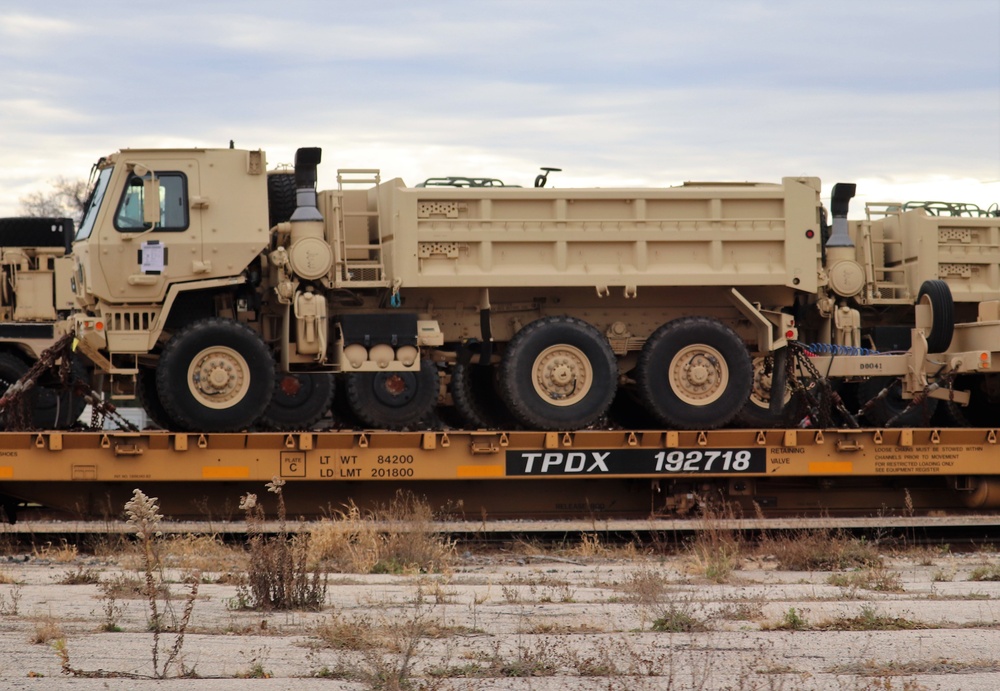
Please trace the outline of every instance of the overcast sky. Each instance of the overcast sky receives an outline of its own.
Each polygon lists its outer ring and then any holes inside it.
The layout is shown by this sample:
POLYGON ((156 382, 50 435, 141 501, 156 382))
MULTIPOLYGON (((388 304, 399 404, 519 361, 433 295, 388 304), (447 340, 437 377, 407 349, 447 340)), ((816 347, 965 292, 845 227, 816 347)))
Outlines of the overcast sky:
POLYGON ((434 175, 498 176, 509 183, 530 185, 539 165, 564 168, 550 179, 555 186, 673 185, 688 179, 778 181, 785 175, 818 175, 826 193, 836 181, 857 181, 860 201, 929 198, 989 204, 1000 199, 1000 3, 996 0, 800 0, 734 1, 538 0, 218 1, 4 0, 0 7, 0 215, 16 215, 22 195, 45 188, 56 175, 84 178, 97 157, 125 147, 186 146, 264 148, 271 164, 290 162, 297 146, 323 146, 320 185, 333 186, 337 167, 377 167, 412 184, 434 175))

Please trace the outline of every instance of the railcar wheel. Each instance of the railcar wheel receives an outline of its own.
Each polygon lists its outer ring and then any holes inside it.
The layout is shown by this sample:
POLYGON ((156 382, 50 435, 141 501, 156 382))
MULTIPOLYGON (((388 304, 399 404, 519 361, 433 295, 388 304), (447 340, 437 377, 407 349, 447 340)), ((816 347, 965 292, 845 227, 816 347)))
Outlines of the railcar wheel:
POLYGON ((930 306, 932 311, 932 327, 926 337, 929 353, 946 352, 951 343, 954 333, 955 322, 953 297, 948 284, 941 280, 929 280, 922 283, 918 295, 917 304, 925 304, 930 306))
POLYGON ((280 373, 276 376, 274 392, 270 403, 259 421, 262 428, 281 431, 309 429, 318 422, 330 411, 334 395, 334 379, 332 373, 280 373))
POLYGON ((495 366, 470 364, 456 364, 451 370, 451 381, 449 389, 453 399, 455 411, 465 427, 477 429, 505 429, 515 425, 511 415, 498 397, 496 377, 497 373, 495 366))
POLYGON ((639 394, 647 408, 662 424, 680 428, 711 429, 725 425, 736 416, 749 398, 753 382, 751 358, 742 339, 732 330, 717 320, 703 317, 686 317, 674 320, 660 327, 647 341, 640 355, 636 372, 639 394))
POLYGON ((275 363, 267 346, 256 332, 241 323, 213 317, 194 322, 174 335, 163 350, 157 371, 157 387, 161 401, 169 417, 189 431, 229 432, 247 429, 260 417, 270 402, 274 389, 275 363))
POLYGON ((927 398, 916 406, 909 408, 912 399, 903 399, 900 393, 902 384, 897 378, 887 377, 873 377, 859 383, 857 388, 860 405, 865 408, 864 417, 871 425, 879 427, 925 427, 931 425, 931 419, 939 403, 938 399, 927 398), (882 390, 888 388, 886 395, 880 399, 876 399, 882 390))
POLYGON ((964 406, 948 401, 944 401, 943 410, 949 424, 956 427, 968 428, 972 427, 995 428, 1000 424, 1000 374, 984 375, 965 375, 957 377, 954 383, 954 389, 968 390, 970 394, 969 404, 964 406))
POLYGON ((576 318, 561 316, 542 318, 529 324, 518 332, 510 342, 505 352, 500 371, 500 392, 509 410, 522 424, 531 429, 551 430, 584 428, 594 423, 608 410, 616 391, 618 370, 616 359, 606 338, 593 326, 576 318))
POLYGON ((178 428, 179 424, 171 420, 159 397, 156 382, 156 370, 147 368, 140 368, 137 376, 136 389, 136 399, 145 412, 149 419, 156 427, 166 430, 186 431, 178 428))
POLYGON ((431 360, 423 359, 419 372, 351 372, 346 375, 346 393, 351 412, 366 426, 377 429, 399 430, 419 423, 432 413, 439 395, 439 377, 436 366, 431 360))

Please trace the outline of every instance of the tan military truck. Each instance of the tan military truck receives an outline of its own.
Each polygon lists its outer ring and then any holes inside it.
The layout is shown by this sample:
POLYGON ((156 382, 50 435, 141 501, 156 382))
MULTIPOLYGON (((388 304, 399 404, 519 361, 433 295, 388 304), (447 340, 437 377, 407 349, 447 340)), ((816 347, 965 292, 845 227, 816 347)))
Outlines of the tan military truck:
MULTIPOLYGON (((74 307, 74 295, 71 283, 74 264, 69 254, 74 231, 73 221, 68 218, 0 217, 0 397, 24 375, 46 349, 53 345, 61 334, 56 322, 66 318, 74 307)), ((27 426, 43 429, 62 429, 74 424, 84 406, 83 399, 55 380, 57 372, 50 372, 28 392, 23 412, 27 426)), ((0 415, 0 423, 7 424, 12 409, 0 415)), ((78 369, 70 370, 75 377, 85 375, 78 369)))
MULTIPOLYGON (((952 345, 955 315, 976 312, 981 301, 999 298, 998 218, 935 219, 920 209, 851 224, 846 218, 853 185, 836 186, 829 225, 816 177, 788 177, 780 183, 692 183, 665 189, 565 189, 435 184, 409 188, 399 179, 382 181, 378 170, 339 170, 335 189, 316 191, 320 149, 299 149, 294 168, 294 206, 289 200, 291 174, 268 175, 264 152, 229 149, 123 150, 99 161, 97 181, 74 244, 77 333, 84 351, 110 376, 112 395, 139 395, 154 418, 183 431, 231 431, 259 423, 284 429, 307 426, 327 411, 335 379, 341 406, 365 427, 395 429, 424 424, 439 403, 451 403, 465 425, 567 430, 602 424, 617 391, 628 393, 656 425, 700 429, 720 427, 742 416, 751 427, 772 424, 783 401, 770 402, 771 357, 792 342, 811 343, 821 373, 867 381, 874 375, 900 382, 899 401, 969 400, 948 383, 960 371, 995 377, 994 348, 982 349, 983 339, 952 345), (899 355, 876 355, 862 349, 898 336, 910 339, 899 355), (961 258, 970 271, 941 269, 961 258)), ((992 328, 988 306, 972 333, 992 328)))

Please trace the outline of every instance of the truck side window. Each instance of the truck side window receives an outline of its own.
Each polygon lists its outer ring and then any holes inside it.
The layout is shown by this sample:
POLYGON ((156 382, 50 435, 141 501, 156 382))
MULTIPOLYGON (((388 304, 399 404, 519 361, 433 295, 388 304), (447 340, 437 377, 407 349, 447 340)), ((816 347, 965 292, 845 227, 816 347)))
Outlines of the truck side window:
MULTIPOLYGON (((162 172, 157 174, 160 184, 160 199, 152 202, 158 203, 160 210, 160 222, 155 231, 182 231, 187 229, 189 225, 186 176, 179 172, 162 172)), ((125 232, 146 230, 149 226, 143 223, 143 205, 148 202, 144 198, 143 178, 131 174, 127 182, 116 212, 114 225, 116 230, 125 232)))

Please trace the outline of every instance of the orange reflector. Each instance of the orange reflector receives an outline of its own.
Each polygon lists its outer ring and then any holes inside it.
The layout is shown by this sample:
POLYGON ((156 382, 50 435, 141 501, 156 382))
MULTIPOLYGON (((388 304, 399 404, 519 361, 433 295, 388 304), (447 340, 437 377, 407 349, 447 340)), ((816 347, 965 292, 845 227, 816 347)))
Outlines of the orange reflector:
POLYGON ((249 467, 243 466, 215 467, 217 466, 206 466, 202 468, 202 477, 205 479, 238 479, 249 478, 249 467))
POLYGON ((14 477, 14 471, 13 467, 7 466, 0 466, 0 478, 5 479, 9 479, 14 477))
POLYGON ((95 323, 95 326, 96 330, 101 331, 104 327, 103 322, 99 321, 95 323))
POLYGON ((809 462, 809 473, 814 474, 844 474, 853 472, 853 462, 849 461, 822 461, 818 462, 809 462))

